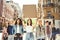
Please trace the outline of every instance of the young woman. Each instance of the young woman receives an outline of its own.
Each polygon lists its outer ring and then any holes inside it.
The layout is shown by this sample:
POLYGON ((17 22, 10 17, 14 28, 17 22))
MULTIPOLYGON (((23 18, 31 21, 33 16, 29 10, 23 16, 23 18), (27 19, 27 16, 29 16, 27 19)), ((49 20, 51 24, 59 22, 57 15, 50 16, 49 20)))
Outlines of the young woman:
POLYGON ((48 21, 46 21, 45 24, 46 25, 45 28, 46 39, 49 40, 51 39, 51 32, 52 34, 51 23, 48 21))
POLYGON ((8 40, 8 34, 7 29, 8 25, 8 21, 5 21, 4 26, 3 24, 3 29, 2 34, 3 32, 2 39, 3 40, 8 40))
POLYGON ((2 36, 3 40, 8 40, 8 38, 7 27, 3 27, 3 38, 2 36))
POLYGON ((15 30, 14 34, 17 36, 13 39, 16 40, 18 40, 16 39, 22 40, 23 31, 23 27, 22 20, 19 18, 18 18, 15 23, 14 30, 15 30))
POLYGON ((44 33, 45 30, 42 24, 42 20, 40 19, 37 20, 38 24, 36 28, 36 36, 37 40, 45 40, 45 36, 44 38, 45 32, 44 33))
POLYGON ((13 19, 10 19, 9 21, 8 30, 7 28, 8 33, 9 37, 8 35, 8 40, 14 40, 14 30, 13 26, 14 28, 13 23, 13 19))
POLYGON ((51 40, 55 40, 56 38, 56 29, 54 24, 53 23, 52 29, 52 33, 51 40))
POLYGON ((26 40, 34 40, 33 32, 32 21, 33 20, 29 19, 27 21, 26 32, 26 40))

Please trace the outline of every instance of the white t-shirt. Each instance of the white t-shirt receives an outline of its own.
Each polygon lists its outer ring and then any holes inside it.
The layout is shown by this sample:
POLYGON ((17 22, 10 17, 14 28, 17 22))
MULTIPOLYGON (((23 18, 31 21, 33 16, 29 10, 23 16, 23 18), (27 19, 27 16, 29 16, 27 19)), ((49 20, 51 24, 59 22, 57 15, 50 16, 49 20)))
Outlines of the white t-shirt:
POLYGON ((33 27, 31 26, 26 26, 26 32, 29 33, 33 31, 33 27))
POLYGON ((17 25, 17 33, 19 33, 19 25, 17 25))

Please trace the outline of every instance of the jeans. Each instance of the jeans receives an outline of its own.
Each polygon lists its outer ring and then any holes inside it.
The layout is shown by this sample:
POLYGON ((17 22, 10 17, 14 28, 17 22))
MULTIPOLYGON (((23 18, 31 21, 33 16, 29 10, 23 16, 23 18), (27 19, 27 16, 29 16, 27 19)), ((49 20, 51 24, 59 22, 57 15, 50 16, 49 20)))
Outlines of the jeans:
POLYGON ((26 40, 34 40, 34 38, 33 33, 27 33, 26 36, 26 40))
POLYGON ((55 40, 56 36, 55 38, 56 34, 57 33, 52 33, 52 34, 51 40, 53 39, 54 40, 55 40))

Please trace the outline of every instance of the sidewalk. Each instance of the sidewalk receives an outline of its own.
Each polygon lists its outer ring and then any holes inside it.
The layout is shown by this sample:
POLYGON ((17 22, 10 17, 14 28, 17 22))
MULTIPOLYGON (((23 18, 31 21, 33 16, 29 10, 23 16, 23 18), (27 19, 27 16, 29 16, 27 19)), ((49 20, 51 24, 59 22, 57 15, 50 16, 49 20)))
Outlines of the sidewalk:
POLYGON ((2 33, 0 33, 0 40, 2 40, 2 33))
POLYGON ((60 40, 60 34, 57 34, 56 36, 56 40, 60 40))

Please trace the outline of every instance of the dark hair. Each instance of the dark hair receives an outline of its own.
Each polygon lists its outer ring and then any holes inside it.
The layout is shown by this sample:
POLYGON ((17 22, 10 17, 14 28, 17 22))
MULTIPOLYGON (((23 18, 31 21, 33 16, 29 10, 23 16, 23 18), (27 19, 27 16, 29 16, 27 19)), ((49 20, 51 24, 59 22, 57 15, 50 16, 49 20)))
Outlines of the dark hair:
POLYGON ((15 26, 17 24, 17 20, 19 20, 19 25, 22 25, 22 20, 19 18, 18 18, 15 23, 15 26))
POLYGON ((49 22, 49 25, 51 25, 51 22, 49 22))
POLYGON ((32 27, 32 20, 30 19, 27 20, 27 25, 29 25, 28 21, 30 20, 30 24, 32 27))
POLYGON ((46 23, 50 22, 48 21, 44 22, 46 23))

